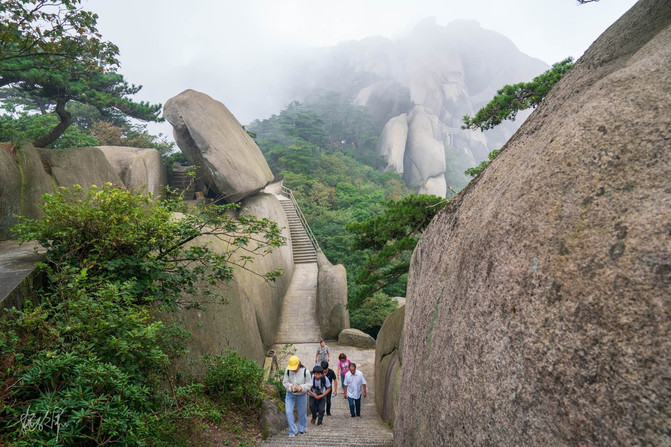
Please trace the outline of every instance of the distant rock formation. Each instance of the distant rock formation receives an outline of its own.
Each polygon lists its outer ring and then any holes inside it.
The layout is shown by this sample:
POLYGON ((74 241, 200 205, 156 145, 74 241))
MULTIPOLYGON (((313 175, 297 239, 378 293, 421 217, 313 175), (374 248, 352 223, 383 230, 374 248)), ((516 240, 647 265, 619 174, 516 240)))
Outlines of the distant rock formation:
POLYGON ((203 93, 192 90, 187 90, 165 102, 163 114, 173 126, 175 140, 187 159, 194 165, 198 166, 198 175, 202 177, 214 194, 229 203, 234 203, 263 189, 274 177, 259 148, 228 109, 220 102, 203 93))
POLYGON ((418 243, 410 267, 403 342, 403 364, 398 408, 394 422, 394 439, 397 446, 492 445, 671 445, 671 428, 671 100, 671 2, 667 0, 641 0, 598 39, 538 107, 493 162, 435 218, 418 243))
POLYGON ((441 27, 431 17, 419 23, 406 38, 395 41, 380 37, 342 43, 334 48, 323 49, 306 56, 295 88, 296 96, 305 95, 307 88, 338 91, 354 98, 356 103, 366 107, 383 129, 377 151, 386 158, 388 167, 402 175, 408 185, 420 192, 444 196, 452 194, 447 187, 461 188, 470 180, 463 172, 486 159, 489 152, 502 146, 529 114, 523 111, 516 122, 507 122, 486 133, 461 129, 463 115, 471 115, 491 100, 497 90, 507 84, 528 81, 549 68, 544 62, 522 54, 510 40, 498 33, 482 29, 475 21, 457 21, 441 27))

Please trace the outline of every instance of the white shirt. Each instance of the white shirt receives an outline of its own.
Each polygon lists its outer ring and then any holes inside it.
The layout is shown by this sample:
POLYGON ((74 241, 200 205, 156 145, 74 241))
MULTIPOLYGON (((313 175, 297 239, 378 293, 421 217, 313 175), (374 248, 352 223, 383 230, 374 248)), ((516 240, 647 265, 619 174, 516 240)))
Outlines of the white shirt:
POLYGON ((345 376, 344 386, 347 386, 347 397, 358 399, 361 397, 362 389, 362 385, 366 385, 367 383, 361 371, 357 369, 354 375, 349 370, 345 376))

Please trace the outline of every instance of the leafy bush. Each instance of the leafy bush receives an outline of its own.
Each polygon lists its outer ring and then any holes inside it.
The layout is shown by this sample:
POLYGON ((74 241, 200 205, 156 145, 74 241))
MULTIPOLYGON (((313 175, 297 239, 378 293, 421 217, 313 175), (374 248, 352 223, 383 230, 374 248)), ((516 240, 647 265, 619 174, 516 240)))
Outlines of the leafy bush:
POLYGON ((254 360, 249 360, 237 355, 235 352, 230 351, 224 356, 205 356, 205 362, 208 368, 204 378, 207 393, 227 399, 231 403, 247 407, 255 407, 259 406, 263 397, 263 369, 259 368, 254 360))
POLYGON ((350 320, 351 326, 365 332, 375 338, 385 320, 391 313, 397 309, 397 303, 383 292, 378 292, 365 299, 361 305, 355 309, 350 311, 350 320))
MULTIPOLYGON (((171 379, 167 368, 172 358, 184 353, 188 331, 155 319, 156 310, 174 310, 182 293, 194 290, 197 280, 224 281, 232 276, 232 264, 252 262, 249 253, 263 253, 284 242, 275 223, 245 215, 235 220, 225 213, 232 207, 203 207, 179 219, 173 217, 172 210, 181 206, 177 199, 158 202, 138 194, 106 185, 101 188, 91 187, 84 196, 80 188, 62 189, 44 199, 42 219, 24 221, 15 229, 22 241, 37 240, 48 250, 41 266, 48 274, 48 284, 41 292, 41 302, 35 306, 28 303, 23 311, 11 310, 0 323, 0 437, 16 446, 61 445, 144 445, 176 417, 192 417, 222 420, 221 412, 209 403, 202 404, 197 385, 169 396, 164 385, 171 379), (231 241, 230 251, 216 254, 192 241, 202 234, 211 234, 231 241), (233 257, 239 249, 248 253, 233 257)), ((255 403, 261 388, 252 368, 242 359, 226 365, 226 387, 218 392, 242 393, 245 402, 255 403), (234 375, 241 370, 245 377, 234 375)), ((271 272, 265 276, 271 280, 278 272, 271 272)))

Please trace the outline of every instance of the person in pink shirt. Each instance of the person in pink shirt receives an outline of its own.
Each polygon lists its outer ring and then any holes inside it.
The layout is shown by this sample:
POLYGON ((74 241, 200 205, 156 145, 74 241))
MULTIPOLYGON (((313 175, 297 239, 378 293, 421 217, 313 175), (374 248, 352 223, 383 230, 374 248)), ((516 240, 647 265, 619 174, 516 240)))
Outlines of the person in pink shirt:
POLYGON ((338 356, 339 360, 337 364, 337 373, 340 377, 341 381, 341 386, 344 382, 345 376, 348 371, 349 371, 349 367, 350 361, 344 353, 342 353, 338 356))

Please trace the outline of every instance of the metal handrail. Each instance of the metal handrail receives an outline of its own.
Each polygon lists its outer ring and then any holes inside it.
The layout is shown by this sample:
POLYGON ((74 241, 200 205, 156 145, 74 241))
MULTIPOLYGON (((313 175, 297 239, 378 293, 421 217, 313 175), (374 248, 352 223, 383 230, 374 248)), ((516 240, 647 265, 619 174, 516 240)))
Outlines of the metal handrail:
POLYGON ((296 211, 297 215, 311 242, 313 246, 317 252, 321 252, 319 245, 306 220, 294 196, 292 191, 288 188, 282 185, 281 190, 281 194, 290 199, 296 211))

